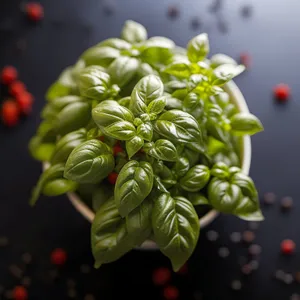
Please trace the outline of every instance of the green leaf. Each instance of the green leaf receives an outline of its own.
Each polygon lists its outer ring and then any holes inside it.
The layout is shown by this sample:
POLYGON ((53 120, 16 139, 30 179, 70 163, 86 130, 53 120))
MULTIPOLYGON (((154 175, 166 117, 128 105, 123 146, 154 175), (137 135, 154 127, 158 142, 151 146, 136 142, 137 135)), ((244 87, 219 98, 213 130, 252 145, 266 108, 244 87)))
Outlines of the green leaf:
POLYGON ((166 99, 166 109, 168 110, 177 109, 182 110, 182 101, 178 99, 171 96, 167 96, 166 99))
POLYGON ((126 224, 127 230, 129 234, 135 242, 136 245, 141 245, 150 235, 152 231, 152 224, 151 220, 152 214, 152 207, 153 205, 151 200, 149 199, 145 199, 140 206, 139 206, 132 211, 126 218, 126 224))
POLYGON ((109 47, 114 48, 120 50, 127 50, 131 48, 132 46, 131 44, 122 39, 116 38, 110 38, 105 40, 96 45, 98 46, 96 47, 109 47))
POLYGON ((144 145, 144 141, 141 137, 137 136, 135 136, 131 139, 126 141, 126 149, 129 159, 133 157, 143 146, 144 145))
POLYGON ((173 75, 176 77, 181 78, 189 78, 190 74, 191 76, 191 71, 190 64, 184 61, 183 62, 177 61, 176 61, 167 66, 163 71, 168 74, 173 75))
POLYGON ((240 113, 236 114, 230 119, 231 123, 232 132, 236 135, 252 135, 257 133, 263 130, 263 126, 257 117, 249 113, 240 113))
POLYGON ((154 100, 162 96, 163 94, 163 84, 159 77, 155 75, 149 75, 144 77, 137 83, 132 92, 130 105, 130 109, 136 117, 137 116, 147 112, 147 105, 154 100))
POLYGON ((248 197, 258 197, 258 194, 255 185, 253 181, 250 177, 243 173, 237 171, 231 178, 231 183, 235 184, 241 188, 243 195, 247 196, 248 197))
POLYGON ((148 39, 148 40, 143 43, 141 49, 152 48, 154 47, 159 48, 172 49, 175 47, 175 43, 171 40, 167 38, 159 36, 155 36, 148 39))
POLYGON ((151 141, 153 136, 153 128, 151 123, 149 122, 145 122, 147 123, 143 123, 137 127, 137 135, 141 137, 142 138, 147 141, 151 141))
POLYGON ((185 157, 180 157, 176 162, 173 168, 177 177, 179 178, 183 176, 187 173, 190 168, 190 164, 189 160, 185 157))
POLYGON ((34 136, 30 139, 29 146, 29 151, 32 157, 37 160, 40 161, 45 161, 43 162, 49 161, 52 155, 55 148, 55 144, 53 143, 51 143, 43 142, 43 138, 41 136, 37 135, 38 136, 34 136))
POLYGON ((139 61, 135 58, 133 58, 125 56, 121 56, 114 60, 114 62, 109 66, 108 70, 107 70, 111 77, 112 81, 120 87, 123 87, 131 81, 135 75, 139 67, 139 61))
POLYGON ((94 139, 85 142, 81 144, 74 149, 69 156, 65 166, 65 170, 64 175, 67 179, 70 179, 79 183, 98 183, 103 179, 110 173, 111 173, 115 166, 111 148, 104 143, 98 140, 94 139))
POLYGON ((158 75, 158 72, 154 69, 147 63, 141 63, 138 69, 137 74, 139 77, 140 78, 153 74, 151 75, 158 75))
POLYGON ((221 65, 214 70, 212 78, 212 84, 215 85, 222 85, 229 81, 240 74, 245 70, 245 66, 241 65, 240 65, 225 64, 221 65))
POLYGON ((188 199, 192 204, 193 206, 204 205, 209 205, 209 201, 208 200, 203 194, 198 192, 199 193, 188 193, 188 199))
POLYGON ((153 47, 149 47, 144 49, 142 52, 140 58, 141 56, 142 61, 147 63, 159 69, 169 63, 170 63, 172 58, 173 54, 171 49, 154 46, 153 47))
POLYGON ((202 60, 206 57, 210 50, 208 37, 206 33, 204 33, 195 37, 188 43, 187 48, 187 54, 190 61, 193 62, 197 63, 197 62, 202 60))
POLYGON ((145 198, 149 195, 152 189, 153 183, 153 172, 152 167, 149 163, 145 162, 129 161, 122 169, 118 177, 115 187, 115 199, 116 205, 122 217, 126 216, 133 210, 142 203, 145 198))
POLYGON ((110 47, 106 46, 100 47, 96 45, 88 49, 83 53, 81 57, 84 61, 87 67, 88 66, 97 65, 105 67, 108 67, 114 60, 120 56, 120 50, 117 49, 113 47, 110 47))
POLYGON ((167 140, 163 139, 159 139, 154 143, 149 143, 145 145, 144 150, 147 154, 157 159, 165 161, 176 161, 178 156, 177 151, 175 145, 171 142, 167 140))
POLYGON ((68 134, 64 136, 56 143, 55 148, 53 154, 51 158, 51 163, 54 164, 63 162, 67 162, 66 161, 73 149, 85 141, 87 137, 87 133, 85 129, 81 129, 76 131, 68 133, 68 134))
POLYGON ((57 98, 51 101, 50 105, 53 107, 54 111, 56 111, 56 115, 59 112, 68 105, 80 102, 84 102, 84 100, 82 97, 75 95, 68 95, 66 96, 57 98))
POLYGON ((184 99, 183 104, 183 110, 189 113, 194 117, 197 119, 201 118, 204 113, 204 102, 200 97, 200 96, 195 93, 190 92, 184 99))
POLYGON ((189 164, 191 167, 195 165, 198 161, 199 163, 200 156, 201 155, 197 152, 191 149, 185 148, 184 149, 184 150, 181 155, 182 155, 182 156, 187 158, 189 162, 189 164))
POLYGON ((176 80, 172 80, 170 81, 169 81, 164 84, 164 88, 165 92, 169 93, 171 94, 177 90, 184 89, 186 88, 186 83, 181 81, 176 80))
POLYGON ((131 101, 131 97, 129 96, 127 97, 125 97, 118 100, 118 102, 120 105, 125 107, 129 109, 130 101, 131 101))
POLYGON ((237 65, 237 62, 232 58, 224 54, 214 54, 210 59, 211 63, 211 67, 214 68, 215 68, 221 65, 228 64, 237 65))
POLYGON ((147 40, 147 32, 146 28, 142 25, 134 21, 130 20, 126 21, 121 34, 122 39, 132 44, 135 43, 143 42, 143 41, 147 40))
POLYGON ((104 185, 102 185, 99 187, 93 192, 92 197, 92 207, 94 212, 97 212, 103 204, 107 202, 113 195, 113 191, 110 186, 104 185))
POLYGON ((136 135, 136 130, 133 124, 134 118, 130 110, 125 107, 120 105, 117 101, 111 100, 105 100, 95 107, 92 111, 92 116, 95 122, 100 129, 107 135, 114 138, 121 140, 129 140, 136 135))
POLYGON ((188 200, 183 197, 177 197, 173 198, 168 194, 162 194, 155 200, 152 215, 152 223, 155 240, 163 254, 170 258, 171 260, 174 271, 178 271, 191 255, 194 250, 198 240, 200 228, 198 217, 193 205, 188 200))
POLYGON ((166 105, 166 97, 161 97, 156 99, 152 101, 151 101, 147 108, 147 112, 150 114, 152 113, 157 115, 161 113, 164 109, 166 105))
POLYGON ((229 175, 229 169, 228 165, 223 162, 219 162, 215 163, 211 170, 211 175, 220 179, 228 179, 229 175))
POLYGON ((56 179, 49 182, 46 182, 42 190, 42 193, 47 196, 56 196, 64 194, 71 191, 75 191, 77 189, 78 185, 77 183, 63 178, 58 178, 60 179, 56 179))
POLYGON ((107 96, 109 87, 110 87, 110 76, 106 73, 101 70, 101 67, 97 66, 91 66, 86 68, 81 72, 78 80, 78 84, 81 95, 89 99, 94 99, 99 101, 103 100, 107 96))
POLYGON ((204 165, 196 165, 187 172, 184 177, 181 178, 180 183, 181 187, 185 190, 191 192, 196 192, 202 189, 208 182, 210 178, 210 171, 208 167, 204 165))
POLYGON ((172 141, 185 143, 190 142, 202 141, 202 133, 198 123, 194 118, 194 117, 187 113, 179 110, 171 110, 164 113, 157 119, 155 123, 154 128, 159 134, 171 140, 172 141))
POLYGON ((126 227, 125 219, 120 216, 117 209, 113 198, 111 198, 102 205, 100 207, 96 214, 95 218, 93 221, 91 231, 91 239, 92 251, 95 261, 95 267, 98 268, 103 264, 112 262, 117 260, 134 247, 134 243, 128 233, 126 227))

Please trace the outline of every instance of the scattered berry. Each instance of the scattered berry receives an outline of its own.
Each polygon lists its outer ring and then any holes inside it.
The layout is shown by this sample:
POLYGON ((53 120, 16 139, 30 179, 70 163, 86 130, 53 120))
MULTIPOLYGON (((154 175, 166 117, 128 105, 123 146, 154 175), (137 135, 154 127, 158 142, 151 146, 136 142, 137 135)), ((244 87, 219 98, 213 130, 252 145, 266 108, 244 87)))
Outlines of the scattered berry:
POLYGON ((253 221, 249 222, 248 221, 248 226, 250 230, 257 230, 258 229, 260 225, 259 222, 253 221))
POLYGON ((284 210, 288 210, 292 208, 293 204, 293 199, 290 197, 283 197, 281 200, 281 208, 284 210))
POLYGON ((21 279, 23 275, 23 273, 22 269, 20 269, 17 265, 13 264, 9 266, 9 270, 12 275, 16 278, 21 279))
POLYGON ((20 108, 20 110, 23 114, 27 115, 31 113, 32 109, 33 99, 34 101, 33 95, 28 92, 24 91, 26 92, 21 93, 16 96, 16 100, 20 108))
POLYGON ((294 253, 295 251, 296 246, 295 242, 289 239, 285 239, 287 240, 283 240, 281 244, 281 250, 282 254, 286 255, 290 255, 294 253))
POLYGON ((226 247, 220 247, 218 251, 219 256, 223 258, 224 258, 228 257, 230 253, 228 248, 226 247))
POLYGON ((241 53, 240 56, 240 63, 244 65, 247 69, 250 68, 251 64, 251 56, 247 53, 241 53))
POLYGON ((274 273, 275 278, 279 280, 283 280, 285 275, 285 272, 282 270, 276 270, 275 275, 274 273))
POLYGON ((273 90, 274 95, 277 100, 282 102, 286 102, 290 96, 290 89, 288 85, 286 84, 282 84, 282 83, 275 86, 275 88, 273 90))
POLYGON ((179 295, 179 293, 178 289, 174 286, 168 286, 164 288, 163 293, 165 299, 170 300, 174 300, 178 299, 179 295))
POLYGON ((196 17, 191 20, 191 25, 192 29, 193 29, 195 30, 200 28, 202 24, 201 23, 200 19, 196 17))
POLYGON ((230 239, 233 243, 239 243, 241 241, 242 237, 241 233, 239 232, 233 232, 232 234, 231 232, 230 239))
POLYGON ((253 7, 249 5, 244 5, 246 6, 243 6, 241 10, 241 14, 244 18, 248 18, 251 17, 251 16, 253 12, 253 7))
POLYGON ((3 102, 2 106, 1 115, 3 122, 6 126, 12 127, 17 125, 19 121, 19 117, 20 113, 19 108, 16 102, 12 100, 7 100, 3 102))
POLYGON ((236 291, 240 290, 242 288, 242 284, 240 280, 233 280, 231 284, 231 288, 236 291))
POLYGON ((58 249, 54 249, 51 254, 51 263, 58 266, 61 266, 65 264, 67 260, 67 254, 65 250, 60 248, 56 248, 58 249))
POLYGON ((24 253, 22 256, 22 261, 26 264, 30 264, 32 260, 32 258, 31 254, 27 253, 24 253))
POLYGON ((247 243, 252 243, 254 241, 255 237, 255 236, 254 232, 250 231, 251 230, 246 230, 245 232, 244 230, 242 237, 243 235, 243 241, 247 243))
POLYGON ((29 20, 36 22, 42 20, 44 16, 44 10, 41 4, 36 2, 31 2, 26 4, 26 13, 29 20))
POLYGON ((116 183, 118 175, 118 173, 114 172, 110 173, 108 176, 108 180, 110 184, 114 185, 116 183))
POLYGON ((216 241, 218 239, 219 235, 216 231, 213 230, 209 230, 211 231, 208 231, 206 235, 208 240, 211 241, 216 241))
POLYGON ((28 298, 28 294, 26 289, 22 286, 16 286, 13 291, 13 299, 18 300, 27 300, 28 298))
POLYGON ((289 285, 293 283, 294 279, 292 275, 290 274, 285 274, 283 279, 284 283, 285 283, 289 285))
POLYGON ((168 16, 173 19, 174 18, 178 17, 179 13, 179 11, 178 7, 177 7, 173 5, 172 5, 168 7, 168 16))
POLYGON ((246 264, 242 266, 241 270, 244 275, 250 275, 252 272, 252 268, 250 264, 246 264))
POLYGON ((31 282, 31 279, 28 277, 23 277, 21 281, 21 283, 22 285, 27 287, 30 286, 31 282))
POLYGON ((298 294, 292 294, 290 298, 290 300, 300 300, 300 295, 298 294))
POLYGON ((1 81, 2 83, 7 85, 10 84, 16 80, 18 76, 18 73, 15 67, 11 66, 7 66, 3 68, 1 74, 1 81))
POLYGON ((118 153, 122 153, 123 151, 122 147, 118 145, 117 145, 113 147, 113 153, 115 157, 118 153))
POLYGON ((253 260, 249 262, 249 264, 252 270, 257 270, 259 267, 259 262, 257 260, 253 260))
POLYGON ((155 270, 154 271, 152 276, 152 280, 155 285, 160 286, 167 284, 170 281, 171 277, 171 273, 169 269, 167 268, 162 267, 155 270))
POLYGON ((16 97, 17 96, 20 94, 25 92, 26 91, 26 87, 24 83, 20 81, 14 81, 9 87, 9 92, 11 95, 16 97))
POLYGON ((253 256, 259 256, 257 255, 261 254, 261 246, 256 244, 254 244, 250 246, 248 250, 250 255, 253 256))
POLYGON ((264 199, 264 204, 269 205, 274 204, 274 203, 276 200, 276 195, 274 193, 270 192, 266 193, 264 195, 263 201, 264 199))

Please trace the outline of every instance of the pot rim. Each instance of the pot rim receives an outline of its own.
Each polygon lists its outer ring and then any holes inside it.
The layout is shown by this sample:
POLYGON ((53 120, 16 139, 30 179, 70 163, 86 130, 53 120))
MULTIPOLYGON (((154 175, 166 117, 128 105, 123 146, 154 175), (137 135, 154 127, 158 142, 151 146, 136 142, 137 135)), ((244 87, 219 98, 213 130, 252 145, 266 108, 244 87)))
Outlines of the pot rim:
MULTIPOLYGON (((230 81, 224 85, 224 89, 229 95, 231 100, 237 107, 240 112, 249 113, 249 110, 244 97, 237 85, 232 81, 230 81)), ((70 192, 66 194, 67 196, 77 211, 86 219, 91 223, 95 217, 95 213, 84 203, 80 199, 76 193, 70 192)), ((242 156, 241 168, 244 173, 248 175, 249 173, 251 161, 251 141, 250 136, 244 136, 242 140, 241 149, 241 158, 242 156)), ((210 224, 220 213, 215 210, 211 210, 205 215, 199 219, 200 225, 202 228, 210 224)), ((153 241, 147 240, 139 247, 136 249, 158 249, 157 245, 153 241)), ((44 162, 43 165, 43 169, 46 169, 48 164, 44 162)))

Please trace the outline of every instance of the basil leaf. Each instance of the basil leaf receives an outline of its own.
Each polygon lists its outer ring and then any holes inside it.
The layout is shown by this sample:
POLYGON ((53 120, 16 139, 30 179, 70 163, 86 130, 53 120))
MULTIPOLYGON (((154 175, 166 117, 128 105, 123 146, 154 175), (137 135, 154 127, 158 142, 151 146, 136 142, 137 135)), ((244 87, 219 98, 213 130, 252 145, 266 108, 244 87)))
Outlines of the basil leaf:
POLYGON ((146 28, 142 25, 138 23, 131 20, 127 20, 129 21, 126 21, 121 34, 122 39, 132 44, 135 43, 143 42, 143 41, 147 40, 147 32, 146 28))
POLYGON ((114 48, 120 50, 127 50, 131 48, 132 46, 131 44, 122 39, 116 38, 110 38, 105 40, 96 45, 98 46, 96 47, 109 47, 114 48))
POLYGON ((170 258, 171 260, 174 271, 178 271, 188 259, 194 250, 198 240, 200 228, 198 217, 196 212, 192 204, 188 200, 183 197, 177 197, 173 198, 168 194, 162 194, 155 200, 152 215, 152 223, 155 240, 163 254, 170 258))
POLYGON ((190 168, 190 164, 188 159, 185 157, 180 157, 176 162, 174 167, 175 173, 179 178, 183 176, 187 173, 190 168))
POLYGON ((165 97, 161 97, 156 99, 152 101, 151 101, 147 108, 147 112, 150 114, 152 113, 157 115, 161 113, 164 109, 166 105, 166 99, 165 97))
POLYGON ((240 218, 247 221, 263 221, 264 219, 264 217, 259 207, 258 202, 253 202, 253 199, 247 198, 249 197, 244 197, 234 212, 234 214, 238 216, 240 218))
POLYGON ((154 100, 162 96, 163 92, 163 84, 159 77, 154 75, 148 75, 140 80, 134 88, 132 92, 130 105, 130 109, 136 117, 137 116, 138 116, 146 112, 147 112, 147 105, 154 100))
POLYGON ((105 99, 106 96, 108 92, 108 89, 110 85, 110 76, 106 73, 102 71, 100 67, 96 66, 91 66, 86 68, 81 72, 78 80, 78 84, 80 92, 82 96, 91 99, 95 99, 99 101, 105 99))
POLYGON ((204 112, 204 101, 195 93, 190 93, 184 98, 183 105, 183 109, 197 119, 201 118, 203 116, 204 112))
POLYGON ((193 206, 204 205, 209 205, 209 202, 207 198, 201 193, 188 193, 188 198, 190 202, 191 202, 193 206))
POLYGON ((257 133, 263 130, 263 126, 257 117, 249 113, 240 113, 236 114, 230 119, 231 123, 232 132, 236 135, 252 135, 257 133))
POLYGON ((206 57, 210 50, 208 36, 205 32, 195 37, 188 43, 187 48, 187 54, 190 61, 193 62, 197 63, 197 62, 202 60, 206 57))
POLYGON ((144 141, 141 137, 137 136, 135 136, 131 139, 126 141, 126 149, 129 159, 133 157, 143 146, 144 145, 144 141))
POLYGON ((254 183, 252 179, 248 176, 240 172, 236 172, 231 178, 231 183, 235 184, 241 188, 243 195, 247 196, 248 197, 256 197, 258 196, 256 188, 254 183))
POLYGON ((164 185, 161 180, 158 176, 154 176, 154 183, 159 191, 163 193, 169 193, 165 186, 164 185))
POLYGON ((32 157, 37 160, 40 161, 48 161, 50 160, 52 155, 55 148, 55 144, 53 143, 47 142, 43 142, 43 138, 40 136, 34 136, 30 139, 29 146, 29 151, 32 157))
POLYGON ((222 85, 229 81, 240 74, 245 70, 245 66, 241 65, 223 64, 215 69, 213 73, 212 80, 212 84, 215 85, 222 85))
POLYGON ((147 123, 143 123, 137 127, 137 135, 141 137, 142 138, 147 141, 151 141, 153 136, 153 128, 151 123, 149 122, 145 122, 147 123))
POLYGON ((108 175, 114 168, 114 158, 111 149, 104 143, 98 140, 94 139, 85 142, 81 144, 74 149, 69 156, 65 166, 65 170, 64 175, 67 179, 73 180, 79 183, 98 183, 108 175))
POLYGON ((55 196, 62 195, 68 192, 74 191, 77 189, 78 185, 77 183, 63 178, 59 178, 45 183, 43 189, 42 188, 42 193, 47 196, 55 196))
POLYGON ((177 109, 182 110, 182 101, 178 99, 171 96, 167 96, 166 99, 166 109, 168 110, 177 109))
POLYGON ((172 141, 185 143, 190 142, 202 141, 202 135, 201 130, 198 123, 194 118, 194 117, 187 113, 179 110, 171 110, 164 113, 157 119, 155 123, 154 128, 159 134, 171 140, 172 141))
POLYGON ((92 195, 92 207, 94 212, 97 212, 103 204, 107 202, 113 195, 113 190, 109 187, 105 185, 102 185, 95 190, 92 195))
POLYGON ((86 65, 86 66, 97 65, 105 67, 108 67, 114 60, 120 56, 120 52, 118 49, 111 47, 103 46, 105 47, 100 47, 96 45, 88 49, 83 53, 81 57, 84 61, 86 65))
POLYGON ((228 179, 229 175, 229 169, 228 165, 223 162, 219 162, 215 163, 211 170, 211 175, 220 179, 228 179))
POLYGON ((181 178, 180 183, 181 187, 185 190, 191 192, 196 192, 202 189, 208 182, 210 178, 210 171, 207 166, 201 165, 196 165, 187 172, 184 177, 181 178))
POLYGON ((113 82, 117 84, 119 87, 123 87, 127 84, 132 80, 136 73, 138 69, 139 65, 139 61, 135 58, 128 57, 124 56, 121 56, 114 60, 114 61, 109 67, 107 71, 110 75, 113 82))
POLYGON ((154 75, 159 75, 157 71, 151 67, 152 66, 147 63, 141 63, 137 72, 137 74, 139 77, 140 78, 153 74, 154 75))
POLYGON ((141 245, 150 235, 152 231, 152 224, 151 220, 152 214, 152 201, 148 199, 145 199, 140 206, 139 206, 132 211, 126 218, 126 226, 128 233, 132 238, 134 241, 136 245, 141 245))
POLYGON ((189 78, 190 74, 191 76, 191 71, 190 64, 184 61, 183 62, 177 61, 176 61, 167 66, 163 71, 164 72, 168 74, 173 75, 176 77, 181 78, 189 78))
POLYGON ((144 150, 147 154, 157 159, 165 161, 176 161, 178 156, 177 151, 175 145, 171 142, 167 140, 162 139, 158 139, 155 143, 149 143, 145 145, 144 150))
POLYGON ((164 88, 165 92, 172 94, 174 92, 181 89, 185 89, 186 88, 186 84, 187 83, 176 80, 173 80, 169 81, 164 84, 164 88))
POLYGON ((122 217, 126 216, 133 210, 142 203, 143 200, 148 196, 152 189, 153 183, 153 172, 152 167, 148 162, 129 161, 122 169, 118 177, 115 187, 115 199, 116 205, 122 217))
POLYGON ((121 140, 128 140, 132 138, 136 135, 136 130, 134 124, 133 126, 134 117, 130 111, 126 107, 122 106, 117 102, 113 100, 105 100, 95 107, 92 111, 92 115, 93 119, 99 128, 107 135, 114 138, 121 140))
POLYGON ((118 100, 118 102, 120 105, 125 107, 129 109, 130 101, 131 101, 131 97, 129 96, 127 97, 125 97, 118 100))
POLYGON ((211 63, 211 67, 214 68, 218 67, 218 66, 226 64, 237 65, 237 62, 232 58, 224 54, 214 54, 210 59, 211 63))
POLYGON ((90 105, 87 103, 81 102, 77 102, 66 106, 59 112, 56 118, 53 123, 54 128, 57 133, 63 135, 69 133, 69 132, 77 130, 87 125, 91 117, 90 110, 90 105))
POLYGON ((113 197, 99 207, 92 224, 91 233, 91 239, 92 251, 95 261, 95 267, 98 268, 103 264, 112 262, 120 258, 134 247, 134 243, 128 234, 126 227, 125 219, 122 219, 118 212, 118 210, 115 205, 113 197))
POLYGON ((199 153, 193 150, 186 148, 185 148, 182 154, 182 156, 187 158, 189 162, 189 164, 191 167, 195 165, 198 161, 199 162, 200 157, 199 153))
POLYGON ((148 40, 143 43, 141 49, 144 49, 153 47, 169 49, 173 49, 175 47, 175 43, 171 40, 167 38, 159 36, 155 36, 148 39, 148 40))
POLYGON ((68 95, 66 96, 57 98, 51 101, 51 105, 56 112, 56 114, 62 110, 62 109, 71 104, 77 103, 80 102, 84 102, 84 100, 82 97, 75 95, 68 95))
POLYGON ((87 133, 85 129, 80 129, 80 130, 72 132, 69 133, 60 139, 55 146, 55 148, 53 154, 51 158, 51 163, 54 164, 66 161, 73 149, 85 141, 87 137, 87 133))
POLYGON ((171 61, 173 54, 171 49, 159 47, 157 46, 151 46, 146 48, 142 51, 140 56, 143 62, 145 62, 159 69, 171 62, 171 61))

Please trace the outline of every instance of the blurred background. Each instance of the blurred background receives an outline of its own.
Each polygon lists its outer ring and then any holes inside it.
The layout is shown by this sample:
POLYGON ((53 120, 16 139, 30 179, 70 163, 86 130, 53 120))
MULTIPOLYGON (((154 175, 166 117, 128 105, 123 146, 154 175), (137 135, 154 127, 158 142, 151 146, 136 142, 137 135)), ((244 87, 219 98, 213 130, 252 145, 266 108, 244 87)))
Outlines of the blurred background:
MULTIPOLYGON (((80 0, 40 1, 44 11, 44 17, 37 22, 32 22, 25 10, 26 2, 15 0, 0 0, 0 69, 9 64, 17 68, 20 77, 34 97, 33 112, 15 127, 9 128, 0 123, 0 169, 0 299, 10 299, 14 288, 22 284, 28 292, 28 299, 103 299, 107 300, 120 298, 141 299, 192 299, 196 300, 247 299, 263 300, 270 299, 300 299, 300 253, 297 249, 297 243, 300 249, 300 206, 298 202, 300 179, 300 109, 299 104, 300 2, 296 0, 183 0, 80 0), (168 274, 169 262, 161 253, 132 251, 117 262, 94 270, 90 249, 90 225, 72 206, 66 197, 43 199, 32 209, 28 204, 30 192, 41 172, 41 165, 30 157, 27 148, 28 142, 40 121, 39 114, 45 102, 44 95, 49 86, 66 66, 73 64, 85 49, 108 37, 118 37, 124 22, 129 19, 142 23, 147 29, 150 36, 159 35, 169 37, 182 47, 194 36, 203 32, 208 32, 211 45, 211 54, 222 52, 238 60, 247 60, 249 69, 235 80, 247 100, 250 111, 259 117, 266 130, 252 139, 253 155, 250 174, 258 187, 266 220, 261 224, 243 222, 234 217, 220 216, 210 225, 202 230, 197 249, 185 268, 178 273, 168 274), (280 103, 274 99, 274 87, 281 83, 287 84, 292 92, 287 102, 280 103), (59 247, 67 257, 66 263, 59 268, 51 263, 51 252, 59 247), (281 255, 281 242, 286 239, 292 239, 296 245, 296 252, 288 257, 281 255), (282 202, 292 204, 290 209, 282 210, 282 202), (247 274, 244 264, 251 265, 251 274, 247 274), (275 202, 271 205, 264 202, 274 198, 275 202)), ((4 101, 6 96, 1 88, 0 101, 4 101)))

